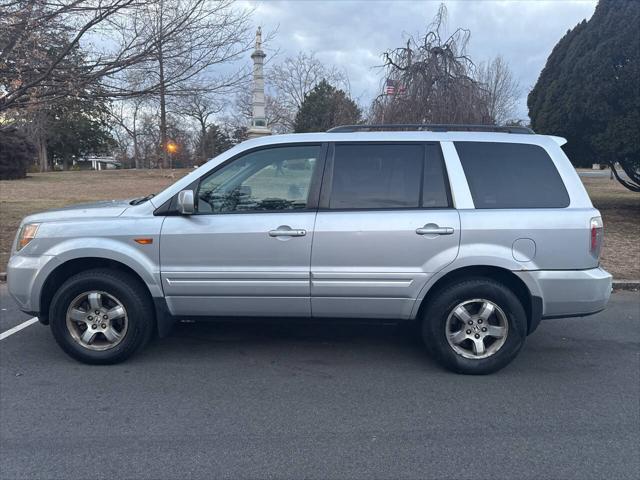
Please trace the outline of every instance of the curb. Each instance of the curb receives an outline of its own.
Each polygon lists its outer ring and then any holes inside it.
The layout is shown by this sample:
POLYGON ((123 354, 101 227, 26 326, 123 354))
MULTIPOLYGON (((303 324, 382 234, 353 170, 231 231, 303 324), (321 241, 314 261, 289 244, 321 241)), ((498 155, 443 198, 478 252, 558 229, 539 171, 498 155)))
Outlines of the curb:
POLYGON ((640 289, 640 280, 613 280, 613 290, 630 290, 632 291, 640 289))
MULTIPOLYGON (((640 280, 613 280, 613 290, 630 290, 632 291, 640 289, 640 280)), ((0 272, 0 282, 6 282, 7 278, 6 272, 0 272)))

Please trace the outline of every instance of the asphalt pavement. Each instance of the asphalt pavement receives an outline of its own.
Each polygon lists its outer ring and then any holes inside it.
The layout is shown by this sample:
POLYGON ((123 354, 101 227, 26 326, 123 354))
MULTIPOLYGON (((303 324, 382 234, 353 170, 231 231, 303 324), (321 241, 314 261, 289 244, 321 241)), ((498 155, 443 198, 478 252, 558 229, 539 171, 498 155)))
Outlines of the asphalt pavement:
MULTIPOLYGON (((179 324, 170 337, 157 341, 126 363, 107 367, 82 365, 68 358, 56 345, 48 328, 36 323, 0 341, 0 479, 35 478, 91 479, 139 478, 160 479, 213 478, 514 479, 640 479, 640 298, 637 292, 614 293, 608 310, 588 318, 545 321, 529 339, 519 357, 509 367, 491 376, 471 377, 452 374, 441 369, 427 356, 409 329, 386 325, 264 323, 179 324)), ((30 318, 19 312, 0 284, 0 333, 30 318)))

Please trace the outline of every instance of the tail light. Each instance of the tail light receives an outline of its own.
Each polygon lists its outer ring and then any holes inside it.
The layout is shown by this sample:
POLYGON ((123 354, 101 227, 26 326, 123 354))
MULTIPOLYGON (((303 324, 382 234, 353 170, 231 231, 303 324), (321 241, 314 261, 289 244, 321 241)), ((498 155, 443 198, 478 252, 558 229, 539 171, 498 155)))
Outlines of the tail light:
POLYGON ((593 257, 599 259, 601 252, 603 243, 604 235, 602 217, 593 217, 590 221, 590 252, 593 257))

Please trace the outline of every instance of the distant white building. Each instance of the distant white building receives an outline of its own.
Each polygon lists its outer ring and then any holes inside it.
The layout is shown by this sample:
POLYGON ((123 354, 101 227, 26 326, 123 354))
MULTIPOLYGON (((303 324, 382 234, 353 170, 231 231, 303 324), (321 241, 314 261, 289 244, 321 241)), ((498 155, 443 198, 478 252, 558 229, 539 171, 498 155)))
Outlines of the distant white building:
POLYGON ((85 170, 91 169, 93 170, 97 170, 114 169, 121 168, 121 163, 112 156, 90 156, 80 159, 74 160, 74 165, 77 165, 80 169, 85 170))

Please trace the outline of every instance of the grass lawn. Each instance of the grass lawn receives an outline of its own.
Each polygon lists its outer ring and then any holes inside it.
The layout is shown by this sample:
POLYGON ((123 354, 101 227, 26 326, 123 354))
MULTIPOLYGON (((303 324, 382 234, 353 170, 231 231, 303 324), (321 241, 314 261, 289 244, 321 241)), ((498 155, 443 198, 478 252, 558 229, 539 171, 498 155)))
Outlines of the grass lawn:
MULTIPOLYGON (((29 175, 27 179, 12 181, 0 181, 0 271, 4 271, 9 255, 12 242, 21 219, 28 214, 73 204, 108 199, 128 198, 158 192, 191 170, 177 170, 172 172, 153 170, 115 170, 104 171, 55 172, 29 175)), ((640 195, 627 190, 616 181, 606 177, 582 178, 595 206, 601 211, 605 226, 605 246, 601 264, 618 279, 640 279, 640 195)))
POLYGON ((158 192, 191 171, 186 169, 171 172, 156 170, 117 170, 54 172, 31 174, 25 179, 9 181, 0 181, 0 271, 5 271, 14 237, 21 219, 30 214, 74 204, 91 202, 99 200, 120 199, 143 196, 158 192))

